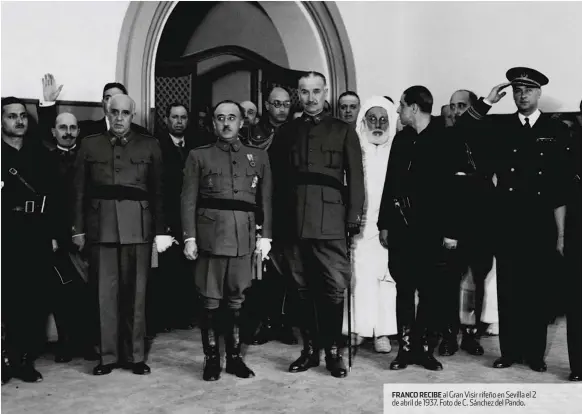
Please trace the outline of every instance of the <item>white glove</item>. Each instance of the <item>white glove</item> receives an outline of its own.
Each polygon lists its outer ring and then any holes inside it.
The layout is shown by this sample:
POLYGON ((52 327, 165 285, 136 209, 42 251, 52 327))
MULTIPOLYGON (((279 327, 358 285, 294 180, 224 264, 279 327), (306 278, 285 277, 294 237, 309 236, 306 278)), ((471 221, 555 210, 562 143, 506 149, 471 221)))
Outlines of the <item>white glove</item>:
POLYGON ((256 250, 260 250, 262 257, 263 260, 267 259, 268 255, 271 250, 271 240, 266 238, 261 238, 261 239, 257 241, 257 243, 256 250))
POLYGON ((177 243, 175 239, 171 236, 165 235, 156 235, 155 238, 154 242, 156 246, 158 253, 161 253, 167 250, 173 243, 177 243))

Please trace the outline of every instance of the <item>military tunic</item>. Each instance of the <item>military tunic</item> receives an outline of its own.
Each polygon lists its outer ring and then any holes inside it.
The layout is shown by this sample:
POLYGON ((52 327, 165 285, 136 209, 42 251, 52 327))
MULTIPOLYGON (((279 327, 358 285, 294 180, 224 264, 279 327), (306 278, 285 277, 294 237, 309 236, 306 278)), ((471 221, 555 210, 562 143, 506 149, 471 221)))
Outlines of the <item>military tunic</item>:
POLYGON ((348 224, 360 225, 365 200, 362 155, 358 137, 354 129, 342 121, 323 114, 311 117, 306 114, 288 123, 281 129, 271 150, 275 181, 274 197, 276 201, 274 224, 275 237, 285 242, 284 255, 299 293, 302 331, 306 340, 316 332, 319 325, 322 344, 327 349, 341 341, 344 295, 351 278, 346 242, 346 229, 348 224), (317 304, 317 318, 313 313, 313 302, 317 304))
POLYGON ((524 359, 535 362, 543 360, 546 345, 547 325, 555 311, 556 295, 561 283, 552 279, 560 265, 560 259, 556 250, 557 232, 554 210, 566 204, 566 189, 569 182, 565 146, 568 132, 563 124, 542 112, 532 128, 524 127, 517 114, 499 116, 495 119, 482 120, 490 107, 481 99, 461 117, 461 126, 487 128, 487 143, 485 150, 489 171, 497 176, 497 184, 493 193, 494 225, 496 238, 497 278, 499 305, 500 332, 499 337, 502 356, 517 361, 524 359))
POLYGON ((219 139, 215 144, 204 146, 191 151, 185 164, 181 214, 182 214, 183 239, 195 238, 199 253, 195 268, 195 281, 200 294, 205 298, 216 299, 228 298, 230 308, 238 309, 244 300, 243 291, 250 286, 252 280, 251 265, 251 255, 255 248, 257 213, 262 217, 262 237, 271 238, 271 201, 272 185, 269 159, 265 151, 243 146, 239 140, 229 143, 219 139))
POLYGON ((90 257, 90 281, 98 293, 101 334, 101 356, 103 364, 132 362, 136 364, 145 360, 144 340, 145 330, 145 301, 146 285, 151 265, 151 253, 154 236, 165 234, 162 189, 162 161, 159 143, 153 137, 130 131, 124 138, 117 138, 109 132, 90 136, 83 139, 75 164, 73 234, 85 233, 90 257))

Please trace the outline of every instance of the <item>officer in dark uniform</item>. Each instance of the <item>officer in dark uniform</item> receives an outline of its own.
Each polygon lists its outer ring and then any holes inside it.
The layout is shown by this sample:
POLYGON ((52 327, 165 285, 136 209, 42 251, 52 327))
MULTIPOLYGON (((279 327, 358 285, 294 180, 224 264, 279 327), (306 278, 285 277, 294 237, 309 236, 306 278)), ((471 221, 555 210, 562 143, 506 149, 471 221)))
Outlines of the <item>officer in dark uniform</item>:
POLYGON ((245 297, 244 292, 252 283, 251 256, 256 247, 265 258, 270 251, 271 223, 271 173, 268 155, 264 151, 246 147, 239 140, 238 133, 243 123, 241 106, 231 101, 223 101, 216 106, 214 112, 214 128, 219 138, 216 144, 204 146, 191 151, 185 165, 181 212, 183 226, 184 252, 188 260, 196 260, 194 274, 196 287, 202 298, 204 309, 200 324, 205 360, 203 379, 207 381, 219 380, 221 370, 219 346, 217 331, 217 313, 221 300, 226 300, 228 309, 228 322, 226 328, 226 372, 241 378, 254 377, 254 372, 246 366, 241 355, 240 326, 240 310, 245 297), (257 224, 262 224, 262 238, 256 243, 255 229, 257 224), (262 213, 262 223, 257 223, 256 213, 262 213))
POLYGON ((433 101, 431 92, 423 86, 412 86, 403 92, 398 110, 401 123, 406 126, 394 139, 387 169, 378 221, 381 244, 389 250, 389 269, 397 285, 397 314, 400 344, 398 355, 391 363, 390 370, 404 370, 410 363, 416 363, 430 370, 442 370, 442 365, 433 355, 438 339, 438 332, 450 322, 450 310, 455 311, 455 286, 457 296, 461 270, 452 264, 457 261, 457 245, 462 236, 458 213, 462 208, 458 195, 457 174, 466 174, 467 161, 464 147, 441 122, 431 116, 433 101), (418 289, 418 310, 415 314, 415 293, 418 289))
POLYGON ((342 356, 342 334, 345 291, 351 278, 346 241, 346 230, 349 237, 359 233, 365 197, 361 147, 354 129, 344 122, 324 113, 324 104, 327 93, 325 76, 315 71, 299 78, 299 93, 304 109, 304 114, 283 127, 273 145, 272 163, 274 174, 274 197, 276 204, 274 218, 275 233, 285 244, 285 255, 293 278, 298 288, 299 300, 298 308, 304 347, 301 356, 289 366, 290 372, 301 372, 320 364, 320 348, 325 348, 327 368, 334 377, 342 378, 348 375, 342 356))
MULTIPOLYGON (((290 345, 297 344, 297 340, 293 332, 291 320, 287 310, 295 297, 296 288, 290 285, 291 280, 284 263, 282 243, 278 242, 275 234, 275 240, 270 256, 270 260, 265 263, 262 280, 255 280, 245 303, 245 307, 254 318, 260 321, 258 332, 255 324, 250 323, 251 337, 247 340, 254 345, 260 345, 275 339, 290 345)), ((278 139, 277 135, 282 126, 287 122, 291 106, 290 97, 288 91, 281 87, 276 86, 271 89, 265 102, 265 115, 258 124, 250 127, 252 133, 246 137, 240 137, 243 144, 252 147, 266 150, 271 157, 274 140, 278 139)))
MULTIPOLYGON (((582 136, 582 117, 577 124, 572 125, 570 139, 566 149, 572 170, 571 190, 567 206, 565 230, 565 243, 564 252, 567 264, 568 280, 567 331, 568 350, 571 373, 569 377, 570 381, 582 381, 582 270, 580 256, 582 249, 582 186, 580 178, 581 174, 580 147, 582 136)), ((580 115, 582 116, 582 101, 580 107, 580 115)))
POLYGON ((58 232, 54 249, 54 273, 51 279, 50 308, 53 312, 58 335, 58 346, 55 356, 55 362, 69 362, 74 355, 82 355, 88 360, 97 360, 98 356, 93 348, 97 343, 96 333, 97 329, 96 312, 96 304, 92 303, 88 288, 86 284, 87 274, 83 271, 86 267, 85 261, 71 241, 70 226, 72 218, 71 208, 73 197, 72 192, 73 188, 74 164, 79 147, 76 142, 80 131, 75 116, 70 113, 62 113, 57 116, 54 124, 50 127, 50 121, 56 117, 45 119, 46 112, 39 111, 39 126, 47 125, 57 146, 50 151, 54 162, 57 167, 57 182, 55 186, 55 193, 58 206, 55 213, 55 218, 58 223, 58 232))
POLYGON ((51 241, 55 239, 53 186, 56 181, 54 174, 55 168, 46 149, 36 140, 27 136, 28 126, 28 115, 23 101, 13 97, 6 97, 1 101, 2 145, 1 153, 2 161, 2 232, 2 315, 6 336, 6 352, 9 363, 2 371, 3 383, 13 376, 28 382, 38 382, 44 378, 35 368, 34 363, 41 351, 46 337, 46 301, 47 281, 51 272, 51 241))
POLYGON ((159 144, 153 137, 140 134, 131 130, 131 121, 135 112, 135 103, 129 96, 118 94, 110 98, 107 107, 107 114, 111 128, 109 132, 88 136, 83 140, 75 163, 73 241, 82 251, 87 238, 91 281, 99 301, 101 362, 93 369, 93 375, 103 375, 111 373, 112 369, 120 366, 132 369, 133 373, 139 375, 150 374, 150 368, 145 362, 145 298, 147 279, 151 267, 152 241, 160 253, 166 250, 173 241, 165 233, 162 186, 162 162, 159 144))
POLYGON ((548 77, 533 69, 516 66, 505 74, 509 82, 495 86, 487 98, 481 99, 459 118, 457 123, 467 128, 487 129, 487 145, 489 169, 498 178, 493 196, 496 236, 497 278, 500 330, 499 336, 501 355, 494 363, 494 368, 505 368, 524 360, 533 371, 544 372, 547 368, 544 359, 548 323, 555 315, 556 293, 562 286, 554 277, 564 250, 564 224, 568 177, 567 161, 564 150, 568 132, 565 125, 537 109, 542 86, 548 84, 548 77), (490 108, 506 94, 502 89, 512 86, 517 113, 482 120, 490 108))

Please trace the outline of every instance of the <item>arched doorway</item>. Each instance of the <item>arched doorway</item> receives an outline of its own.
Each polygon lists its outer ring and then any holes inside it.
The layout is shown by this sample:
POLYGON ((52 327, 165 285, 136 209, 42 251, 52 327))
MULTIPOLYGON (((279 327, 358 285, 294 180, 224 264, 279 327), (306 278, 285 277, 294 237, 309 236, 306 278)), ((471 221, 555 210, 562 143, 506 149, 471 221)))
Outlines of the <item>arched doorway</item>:
MULTIPOLYGON (((317 70, 327 75, 330 85, 329 101, 334 102, 342 91, 356 88, 355 66, 348 36, 338 9, 334 2, 265 2, 258 2, 278 30, 288 58, 289 68, 301 70, 317 70)), ((154 105, 154 68, 158 46, 165 24, 178 2, 130 2, 122 27, 118 48, 116 78, 125 84, 137 104, 138 122, 149 128, 153 128, 153 115, 150 110, 154 105)))

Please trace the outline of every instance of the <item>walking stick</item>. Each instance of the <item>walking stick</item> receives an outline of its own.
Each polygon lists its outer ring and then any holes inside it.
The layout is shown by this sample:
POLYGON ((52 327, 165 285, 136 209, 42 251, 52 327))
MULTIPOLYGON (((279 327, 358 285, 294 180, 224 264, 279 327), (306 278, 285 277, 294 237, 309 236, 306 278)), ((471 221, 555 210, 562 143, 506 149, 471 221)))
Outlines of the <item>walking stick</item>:
POLYGON ((347 292, 348 322, 348 371, 351 372, 352 364, 352 315, 352 290, 351 286, 352 280, 352 265, 351 242, 351 237, 348 236, 346 240, 347 240, 347 249, 348 259, 350 266, 350 279, 347 288, 347 292))

